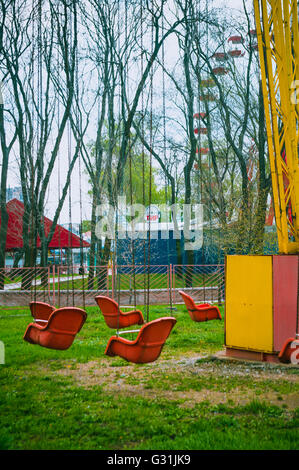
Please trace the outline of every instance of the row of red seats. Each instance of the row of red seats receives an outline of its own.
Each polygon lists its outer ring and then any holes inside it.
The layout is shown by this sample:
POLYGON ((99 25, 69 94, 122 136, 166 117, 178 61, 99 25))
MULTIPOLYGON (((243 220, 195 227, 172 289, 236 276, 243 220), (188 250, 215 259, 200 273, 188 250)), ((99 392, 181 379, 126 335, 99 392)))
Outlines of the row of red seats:
MULTIPOLYGON (((164 317, 145 324, 142 312, 138 310, 123 312, 114 300, 104 296, 97 296, 95 299, 103 314, 107 326, 115 329, 126 328, 132 325, 142 325, 135 340, 131 341, 117 335, 111 337, 106 347, 105 354, 111 356, 119 356, 131 362, 138 363, 153 362, 158 358, 167 339, 176 322, 175 317, 164 317)), ((28 325, 24 337, 27 342, 52 349, 64 350, 69 348, 85 322, 87 315, 84 310, 73 307, 56 308, 43 302, 30 302, 30 308, 34 321, 28 325)), ((214 319, 221 319, 219 309, 209 304, 196 305, 191 297, 180 291, 192 320, 197 321, 206 321, 214 319)))

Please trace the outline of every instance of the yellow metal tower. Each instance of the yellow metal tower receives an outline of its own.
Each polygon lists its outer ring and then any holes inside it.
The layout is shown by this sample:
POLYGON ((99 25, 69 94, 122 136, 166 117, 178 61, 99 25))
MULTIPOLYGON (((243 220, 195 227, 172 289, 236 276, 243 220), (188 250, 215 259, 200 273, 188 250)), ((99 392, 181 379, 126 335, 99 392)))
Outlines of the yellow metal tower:
POLYGON ((299 134, 299 46, 298 23, 298 9, 297 0, 254 0, 254 4, 264 101, 269 155, 271 169, 274 206, 279 248, 279 252, 284 254, 299 253, 299 169, 298 156, 299 134))

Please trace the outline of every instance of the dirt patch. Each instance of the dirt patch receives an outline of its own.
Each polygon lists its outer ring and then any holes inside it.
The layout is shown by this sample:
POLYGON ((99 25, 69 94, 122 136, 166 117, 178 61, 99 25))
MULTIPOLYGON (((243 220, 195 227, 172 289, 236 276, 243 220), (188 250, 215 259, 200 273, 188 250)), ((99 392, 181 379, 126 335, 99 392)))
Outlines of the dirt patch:
POLYGON ((154 363, 141 366, 129 365, 123 367, 114 365, 113 362, 105 360, 93 361, 81 364, 67 364, 61 369, 57 370, 53 373, 71 377, 77 385, 88 389, 95 386, 101 386, 107 393, 120 393, 124 396, 139 395, 149 399, 158 398, 180 401, 180 406, 193 408, 196 403, 207 401, 215 405, 221 403, 233 406, 245 405, 253 400, 258 399, 273 404, 291 409, 299 407, 299 393, 281 393, 271 390, 271 386, 261 394, 258 394, 254 385, 269 380, 269 384, 284 380, 295 384, 299 384, 299 372, 291 368, 275 366, 267 364, 247 363, 232 361, 207 360, 197 357, 189 357, 178 360, 158 361, 154 363), (156 377, 163 382, 163 376, 167 380, 173 373, 181 383, 187 377, 207 377, 224 379, 228 381, 233 378, 249 378, 251 386, 236 387, 229 391, 224 391, 206 388, 199 390, 175 390, 176 384, 171 382, 171 390, 155 386, 156 377))

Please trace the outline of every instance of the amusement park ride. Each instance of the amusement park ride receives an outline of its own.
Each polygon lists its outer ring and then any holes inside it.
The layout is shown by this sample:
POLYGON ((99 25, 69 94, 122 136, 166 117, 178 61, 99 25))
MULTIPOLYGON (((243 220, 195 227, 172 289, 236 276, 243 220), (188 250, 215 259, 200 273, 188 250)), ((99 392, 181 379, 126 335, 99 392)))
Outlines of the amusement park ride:
POLYGON ((299 128, 299 55, 298 10, 297 0, 254 0, 255 16, 265 113, 269 157, 271 170, 273 201, 279 249, 279 255, 269 256, 228 256, 226 260, 226 303, 225 336, 226 355, 264 361, 299 363, 298 308, 299 210, 299 167, 298 162, 299 128))
MULTIPOLYGON (((279 255, 234 255, 226 257, 225 336, 226 356, 266 361, 299 363, 299 299, 298 295, 299 267, 299 167, 298 160, 299 138, 299 45, 297 0, 254 0, 256 28, 248 33, 258 39, 252 46, 259 54, 269 156, 272 180, 272 198, 278 239, 279 255)), ((125 313, 120 310, 118 303, 106 297, 98 296, 95 300, 101 309, 108 327, 117 329, 117 334, 110 338, 105 353, 110 356, 116 355, 137 363, 151 362, 157 359, 167 338, 176 322, 174 317, 166 317, 151 321, 145 321, 141 312, 137 310, 125 313), (135 340, 130 341, 120 337, 121 333, 118 329, 138 324, 142 325, 135 340)), ((75 308, 57 309, 49 305, 35 302, 38 312, 34 304, 30 306, 35 321, 27 327, 24 339, 31 343, 58 349, 66 349, 71 345, 75 336, 80 330, 86 318, 85 312, 75 308), (73 321, 66 326, 62 320, 67 314, 73 321), (57 337, 59 327, 64 336, 57 337)), ((193 321, 207 321, 221 318, 219 310, 209 304, 195 305, 192 298, 180 291, 193 321)), ((216 61, 223 62, 227 57, 225 53, 217 52, 213 56, 216 61)), ((237 58, 243 55, 240 49, 232 49, 228 55, 237 58)), ((220 65, 213 70, 214 74, 223 75, 228 71, 220 65)), ((233 45, 242 43, 241 36, 232 36, 229 40, 233 45)), ((206 135, 206 128, 197 127, 194 133, 206 135)), ((203 155, 209 153, 209 148, 200 148, 197 152, 203 155)), ((196 113, 194 119, 204 118, 206 113, 196 113)), ((204 99, 215 100, 212 95, 206 94, 204 99)), ((214 86, 209 80, 203 86, 214 86)))

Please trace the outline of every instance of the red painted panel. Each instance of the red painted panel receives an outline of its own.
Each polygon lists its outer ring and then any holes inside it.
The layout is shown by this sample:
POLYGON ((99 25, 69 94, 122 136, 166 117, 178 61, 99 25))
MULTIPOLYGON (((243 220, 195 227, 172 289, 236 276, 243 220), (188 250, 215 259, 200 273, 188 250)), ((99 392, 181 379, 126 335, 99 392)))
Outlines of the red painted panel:
POLYGON ((273 257, 273 299, 274 317, 274 351, 280 351, 287 338, 291 337, 295 337, 296 331, 297 302, 298 292, 298 261, 299 257, 296 255, 278 255, 273 257))

